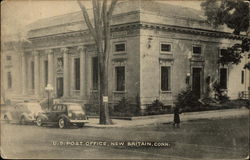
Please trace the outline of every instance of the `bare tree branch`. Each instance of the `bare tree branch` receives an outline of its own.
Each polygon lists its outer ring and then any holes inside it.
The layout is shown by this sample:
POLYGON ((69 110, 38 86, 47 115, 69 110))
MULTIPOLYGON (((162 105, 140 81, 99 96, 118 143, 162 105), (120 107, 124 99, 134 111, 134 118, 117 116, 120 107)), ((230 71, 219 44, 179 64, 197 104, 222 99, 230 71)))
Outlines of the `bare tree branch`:
POLYGON ((103 23, 104 21, 105 16, 107 9, 107 0, 103 0, 102 9, 101 16, 99 16, 103 18, 103 23))
POLYGON ((98 19, 99 18, 97 13, 98 11, 97 4, 97 0, 92 0, 93 11, 94 19, 93 17, 94 21, 95 30, 97 37, 95 38, 99 38, 98 35, 99 35, 98 32, 99 32, 98 19))
POLYGON ((85 22, 89 29, 91 34, 92 34, 93 37, 96 42, 96 34, 94 30, 93 25, 91 23, 88 13, 86 7, 79 1, 81 0, 77 0, 77 2, 81 9, 85 20, 85 22))
POLYGON ((101 0, 92 0, 93 9, 94 21, 94 28, 92 25, 89 19, 89 17, 87 11, 85 7, 80 1, 81 0, 77 0, 78 3, 83 13, 84 18, 87 25, 95 41, 97 50, 98 58, 98 67, 99 71, 98 78, 98 84, 100 112, 100 124, 111 124, 112 122, 109 116, 109 111, 108 104, 103 102, 103 96, 108 96, 108 74, 109 70, 108 69, 110 46, 111 33, 110 29, 110 25, 113 12, 113 11, 118 0, 112 0, 112 1, 108 9, 108 0, 103 0, 101 4, 101 0))
POLYGON ((108 11, 108 18, 111 19, 113 12, 113 11, 118 0, 112 0, 110 7, 108 11))

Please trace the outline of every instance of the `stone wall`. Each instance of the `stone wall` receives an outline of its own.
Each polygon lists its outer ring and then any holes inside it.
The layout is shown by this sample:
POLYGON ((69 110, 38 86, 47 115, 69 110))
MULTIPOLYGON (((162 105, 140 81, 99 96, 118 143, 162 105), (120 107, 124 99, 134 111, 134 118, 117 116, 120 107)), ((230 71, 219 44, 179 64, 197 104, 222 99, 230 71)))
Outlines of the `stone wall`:
MULTIPOLYGON (((218 58, 219 49, 225 46, 230 46, 239 41, 231 40, 224 40, 217 38, 195 35, 188 34, 159 31, 148 29, 141 29, 140 46, 140 90, 141 104, 150 104, 156 99, 160 99, 166 105, 173 105, 177 95, 183 90, 187 87, 186 81, 187 75, 190 75, 190 80, 189 85, 193 84, 192 83, 192 68, 197 67, 202 68, 201 79, 201 96, 203 97, 208 94, 208 82, 205 80, 210 76, 210 83, 217 79, 218 81, 218 68, 220 67, 217 62, 218 58), (162 92, 160 88, 160 66, 171 66, 171 91, 166 92, 162 92), (168 43, 172 45, 172 51, 169 53, 161 53, 160 48, 160 43, 168 43), (193 45, 201 46, 202 50, 202 54, 198 56, 192 54, 192 49, 193 45)), ((230 84, 230 79, 229 77, 228 90, 234 90, 230 84)), ((223 66, 228 67, 230 75, 231 66, 223 66)))

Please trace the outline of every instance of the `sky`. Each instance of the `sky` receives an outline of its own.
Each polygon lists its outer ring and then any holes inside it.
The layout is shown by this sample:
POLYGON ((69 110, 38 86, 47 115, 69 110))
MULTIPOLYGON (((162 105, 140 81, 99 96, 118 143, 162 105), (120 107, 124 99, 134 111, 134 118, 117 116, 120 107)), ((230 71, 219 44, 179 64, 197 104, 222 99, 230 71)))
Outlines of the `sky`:
MULTIPOLYGON (((67 13, 79 11, 80 9, 76 1, 77 0, 6 0, 1 2, 1 31, 2 35, 9 35, 14 33, 19 32, 24 30, 25 26, 39 19, 65 14, 67 13)), ((168 3, 193 8, 199 10, 200 10, 200 1, 183 0, 171 1, 167 0, 163 1, 161 0, 162 3, 168 3)), ((89 1, 84 1, 87 5, 87 7, 91 7, 91 2, 89 1)))

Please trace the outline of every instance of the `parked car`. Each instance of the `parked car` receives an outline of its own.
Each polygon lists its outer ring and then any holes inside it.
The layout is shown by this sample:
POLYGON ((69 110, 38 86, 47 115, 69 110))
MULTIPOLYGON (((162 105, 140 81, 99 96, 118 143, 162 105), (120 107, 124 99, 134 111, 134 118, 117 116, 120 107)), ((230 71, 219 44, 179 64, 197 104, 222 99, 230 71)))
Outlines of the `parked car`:
POLYGON ((12 122, 23 124, 31 123, 35 122, 36 119, 39 112, 42 112, 42 109, 39 103, 33 102, 27 102, 23 103, 19 103, 13 106, 8 106, 6 113, 4 115, 4 119, 7 123, 12 122))
POLYGON ((88 121, 88 117, 86 115, 85 111, 80 104, 74 103, 58 103, 60 104, 55 104, 49 107, 47 111, 39 113, 37 118, 36 122, 38 126, 41 126, 45 124, 54 124, 58 125, 59 128, 65 128, 70 126, 71 125, 75 125, 79 127, 83 127, 85 123, 89 122, 88 121))

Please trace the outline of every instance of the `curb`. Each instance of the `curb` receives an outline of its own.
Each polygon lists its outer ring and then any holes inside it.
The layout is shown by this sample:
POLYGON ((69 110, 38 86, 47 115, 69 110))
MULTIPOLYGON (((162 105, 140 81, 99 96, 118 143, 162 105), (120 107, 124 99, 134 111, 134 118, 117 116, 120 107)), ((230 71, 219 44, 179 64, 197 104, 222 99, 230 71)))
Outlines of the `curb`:
MULTIPOLYGON (((167 118, 165 119, 161 119, 157 121, 153 121, 158 119, 152 119, 152 121, 147 121, 146 123, 142 124, 135 124, 123 125, 118 123, 119 125, 116 124, 112 125, 107 125, 91 124, 85 126, 96 128, 119 128, 136 127, 145 126, 149 125, 162 124, 170 124, 173 122, 173 118, 172 115, 162 115, 159 117, 158 115, 158 118, 167 118)), ((233 117, 238 118, 238 117, 247 116, 247 114, 249 113, 246 112, 242 113, 235 115, 232 114, 223 116, 201 117, 199 116, 197 117, 193 117, 194 114, 186 114, 186 116, 192 116, 192 117, 181 117, 181 121, 184 122, 188 122, 202 120, 212 120, 221 119, 225 119, 233 117)), ((145 119, 140 119, 140 118, 138 119, 134 119, 133 118, 132 123, 138 120, 138 121, 143 120, 149 120, 149 118, 145 119)), ((235 110, 238 111, 242 110, 249 111, 246 109, 235 109, 231 110, 230 108, 230 112, 235 111, 235 110)), ((216 113, 216 111, 215 111, 211 113, 216 113)), ((212 112, 206 112, 208 114, 212 112)))

